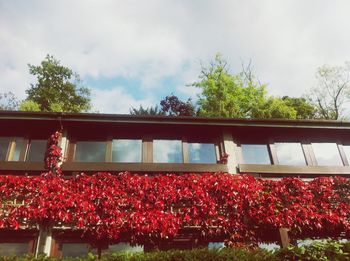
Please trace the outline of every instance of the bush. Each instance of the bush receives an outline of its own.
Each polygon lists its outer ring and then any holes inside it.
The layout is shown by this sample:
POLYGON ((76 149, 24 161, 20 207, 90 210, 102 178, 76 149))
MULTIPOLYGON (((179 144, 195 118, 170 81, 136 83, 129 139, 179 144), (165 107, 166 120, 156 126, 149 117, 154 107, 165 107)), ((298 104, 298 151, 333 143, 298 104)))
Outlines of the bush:
MULTIPOLYGON (((240 260, 245 261, 267 261, 290 260, 311 260, 315 261, 336 260, 340 261, 345 260, 350 260, 350 242, 328 241, 324 242, 316 241, 309 245, 299 247, 293 246, 288 248, 271 251, 262 249, 230 248, 220 249, 208 249, 178 250, 162 251, 146 253, 112 253, 104 254, 101 259, 103 261, 107 261, 111 260, 116 261, 201 261, 213 260, 218 261, 240 260)), ((67 257, 59 259, 42 256, 35 258, 32 256, 28 255, 20 257, 0 257, 0 261, 75 261, 86 260, 93 261, 98 259, 94 254, 89 254, 88 256, 75 258, 67 257)))
POLYGON ((279 250, 275 253, 277 260, 316 260, 314 261, 321 260, 350 260, 350 242, 346 242, 342 243, 338 241, 328 241, 324 242, 316 241, 309 245, 298 247, 294 246, 284 249, 279 250))

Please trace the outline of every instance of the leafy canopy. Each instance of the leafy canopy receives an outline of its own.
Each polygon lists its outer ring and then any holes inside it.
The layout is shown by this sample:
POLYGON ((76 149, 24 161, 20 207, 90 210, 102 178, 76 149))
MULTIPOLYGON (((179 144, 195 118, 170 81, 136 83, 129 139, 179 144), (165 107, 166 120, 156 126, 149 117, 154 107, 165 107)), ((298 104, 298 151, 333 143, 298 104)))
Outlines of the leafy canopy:
POLYGON ((29 73, 37 77, 37 83, 31 84, 30 88, 25 91, 28 95, 25 104, 21 104, 20 108, 24 110, 30 110, 37 109, 38 106, 41 111, 53 111, 76 112, 82 112, 87 111, 91 108, 90 99, 90 91, 88 88, 81 86, 81 82, 78 74, 74 73, 70 68, 61 65, 59 61, 50 55, 47 55, 45 59, 41 63, 41 65, 37 66, 29 64, 29 73))
POLYGON ((161 111, 157 105, 153 107, 152 106, 150 107, 144 108, 141 104, 139 108, 133 108, 135 107, 130 108, 130 114, 133 115, 139 115, 137 116, 146 115, 150 116, 148 115, 154 116, 156 115, 161 116, 166 114, 162 111, 162 109, 161 111))
POLYGON ((202 92, 199 96, 198 104, 200 116, 217 117, 246 118, 289 118, 294 119, 298 117, 298 113, 296 109, 288 105, 281 97, 267 96, 266 85, 260 84, 251 73, 244 71, 236 75, 234 75, 229 72, 227 63, 220 55, 216 55, 215 60, 209 64, 209 67, 202 66, 201 74, 198 81, 190 85, 200 88, 202 92))

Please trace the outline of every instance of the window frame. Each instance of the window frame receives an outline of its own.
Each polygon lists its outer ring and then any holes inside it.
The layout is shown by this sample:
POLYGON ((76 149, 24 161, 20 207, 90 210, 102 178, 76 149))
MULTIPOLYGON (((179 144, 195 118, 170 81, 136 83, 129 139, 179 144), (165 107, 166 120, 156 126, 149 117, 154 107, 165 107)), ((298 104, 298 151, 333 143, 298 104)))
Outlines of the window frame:
MULTIPOLYGON (((258 142, 252 141, 254 142, 247 142, 241 143, 243 142, 237 142, 237 151, 236 155, 237 155, 238 164, 255 165, 265 165, 269 166, 271 165, 275 165, 274 162, 276 159, 275 155, 274 157, 272 150, 271 152, 270 141, 266 142, 267 141, 262 141, 258 142), (251 163, 247 163, 245 162, 243 152, 242 145, 266 145, 267 150, 269 159, 270 160, 270 164, 265 164, 251 163)), ((275 154, 275 151, 274 152, 275 154)))
MULTIPOLYGON (((212 139, 195 139, 184 137, 172 137, 168 138, 153 136, 133 137, 134 138, 126 137, 121 137, 109 136, 105 139, 87 139, 81 140, 74 138, 69 139, 68 149, 68 153, 67 162, 75 162, 76 152, 77 142, 91 141, 102 142, 106 142, 106 152, 105 161, 99 162, 97 163, 104 163, 108 162, 113 163, 130 163, 128 162, 113 162, 112 158, 113 144, 113 140, 123 139, 136 140, 141 140, 141 162, 129 162, 132 163, 147 163, 164 164, 162 163, 155 163, 153 156, 154 144, 154 140, 177 140, 181 141, 182 154, 183 162, 176 164, 218 164, 221 155, 223 150, 223 146, 219 140, 214 138, 212 139), (202 143, 209 143, 213 144, 215 149, 216 163, 189 163, 189 143, 202 143)), ((174 164, 173 162, 168 164, 174 164)))
MULTIPOLYGON (((44 162, 44 158, 42 161, 28 161, 28 157, 32 140, 40 140, 47 141, 47 139, 45 138, 32 138, 29 136, 3 136, 1 137, 6 137, 10 139, 8 145, 6 156, 4 161, 0 161, 3 162, 13 162, 11 163, 18 162, 28 162, 33 163, 44 162), (23 143, 20 149, 19 159, 17 160, 13 160, 13 158, 16 148, 16 139, 18 138, 23 138, 23 143)), ((43 159, 45 155, 45 150, 44 152, 43 159)))
POLYGON ((259 164, 251 164, 243 163, 243 157, 240 145, 242 144, 266 144, 266 139, 258 139, 256 138, 251 142, 245 138, 236 142, 237 146, 236 149, 238 173, 251 173, 252 175, 256 175, 260 177, 282 177, 290 175, 300 177, 312 177, 322 175, 350 175, 350 157, 347 159, 343 146, 346 145, 350 146, 350 141, 331 138, 327 140, 323 138, 304 138, 298 139, 294 137, 292 138, 284 137, 279 134, 277 138, 270 138, 269 141, 268 147, 271 153, 271 165, 259 164), (293 142, 300 143, 305 157, 306 165, 302 166, 296 165, 279 165, 275 144, 278 142, 293 142), (311 143, 335 143, 337 147, 343 165, 335 166, 318 165, 313 148, 311 143))
POLYGON ((310 143, 310 147, 309 147, 311 151, 310 153, 315 166, 326 167, 333 167, 335 166, 340 167, 349 166, 345 164, 347 162, 348 164, 348 161, 345 152, 342 147, 342 142, 338 140, 324 141, 315 140, 311 140, 310 143), (335 144, 338 151, 339 155, 342 165, 319 165, 319 164, 316 157, 314 149, 312 145, 312 143, 326 143, 335 144))
POLYGON ((270 144, 271 148, 270 147, 273 159, 273 165, 286 166, 298 166, 302 167, 311 166, 312 164, 311 158, 308 146, 307 141, 303 140, 292 140, 274 139, 276 140, 271 140, 270 144), (280 164, 279 162, 278 155, 275 143, 296 143, 300 144, 305 162, 305 165, 292 165, 280 164))

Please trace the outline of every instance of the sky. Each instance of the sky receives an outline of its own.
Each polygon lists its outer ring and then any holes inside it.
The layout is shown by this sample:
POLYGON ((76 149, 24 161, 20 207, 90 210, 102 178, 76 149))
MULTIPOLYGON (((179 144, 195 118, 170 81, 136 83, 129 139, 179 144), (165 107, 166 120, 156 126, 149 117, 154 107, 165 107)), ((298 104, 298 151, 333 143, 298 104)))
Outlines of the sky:
POLYGON ((251 63, 254 73, 262 83, 266 83, 270 95, 281 95, 300 96, 316 84, 315 75, 317 68, 325 64, 336 66, 350 60, 350 1, 327 0, 247 0, 243 1, 227 0, 190 0, 104 1, 72 0, 48 1, 0 0, 0 93, 11 91, 20 99, 26 98, 25 90, 36 80, 29 74, 28 64, 38 65, 49 54, 60 60, 61 64, 69 67, 79 74, 85 86, 90 87, 92 94, 93 110, 103 113, 128 113, 130 107, 138 107, 141 103, 144 107, 157 105, 161 99, 172 93, 183 99, 191 98, 195 101, 200 89, 187 86, 198 80, 202 64, 208 64, 218 52, 228 61, 232 73, 240 72, 242 63, 251 63))

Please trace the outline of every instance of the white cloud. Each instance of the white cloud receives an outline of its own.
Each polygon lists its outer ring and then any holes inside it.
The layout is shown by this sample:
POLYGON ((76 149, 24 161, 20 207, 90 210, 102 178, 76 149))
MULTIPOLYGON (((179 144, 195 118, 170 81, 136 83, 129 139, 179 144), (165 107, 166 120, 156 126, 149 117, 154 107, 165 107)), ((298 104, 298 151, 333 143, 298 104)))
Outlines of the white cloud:
MULTIPOLYGON (((198 59, 206 61, 213 57, 216 52, 221 52, 231 65, 232 71, 240 71, 240 62, 251 59, 256 73, 261 81, 268 83, 270 92, 279 95, 300 95, 313 84, 316 68, 324 64, 341 64, 350 58, 350 24, 348 20, 349 1, 312 0, 308 1, 298 0, 203 1, 171 1, 161 0, 137 1, 29 1, 0 1, 0 92, 12 90, 21 98, 25 96, 24 91, 29 85, 31 79, 28 73, 27 63, 38 64, 49 53, 60 59, 63 63, 81 74, 83 78, 87 76, 127 77, 140 79, 141 91, 150 92, 149 97, 155 98, 156 91, 169 86, 162 86, 161 80, 169 76, 178 78, 183 85, 194 81, 199 73, 198 59)), ((196 91, 177 83, 176 89, 185 95, 194 95, 196 91)), ((129 98, 130 102, 136 101, 125 88, 121 93, 129 98)), ((108 108, 125 111, 125 107, 110 104, 108 108)), ((97 101, 102 112, 106 108, 97 101)), ((99 94, 107 92, 97 90, 93 92, 99 94)))
POLYGON ((95 111, 106 113, 128 114, 131 107, 139 108, 140 104, 145 108, 149 107, 154 105, 155 103, 151 98, 147 98, 139 100, 135 99, 129 94, 121 87, 116 87, 106 90, 94 89, 92 93, 93 109, 95 111))

